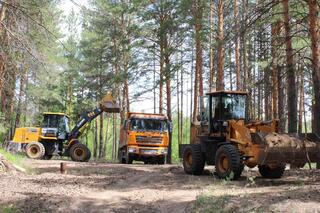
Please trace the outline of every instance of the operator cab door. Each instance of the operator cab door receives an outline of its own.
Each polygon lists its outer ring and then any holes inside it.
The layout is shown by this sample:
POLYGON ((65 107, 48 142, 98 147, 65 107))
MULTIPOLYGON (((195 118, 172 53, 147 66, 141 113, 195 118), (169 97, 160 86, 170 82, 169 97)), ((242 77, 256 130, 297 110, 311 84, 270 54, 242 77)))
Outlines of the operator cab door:
POLYGON ((68 117, 64 115, 50 114, 45 114, 44 117, 42 128, 42 135, 48 137, 56 137, 59 139, 63 140, 67 139, 69 132, 70 134, 69 127, 69 121, 68 117))
POLYGON ((209 134, 209 130, 210 114, 210 100, 209 102, 210 97, 208 96, 201 96, 203 97, 199 97, 198 110, 198 116, 197 120, 200 121, 201 128, 201 132, 209 134))
POLYGON ((223 122, 221 119, 222 115, 221 96, 220 94, 210 95, 211 103, 211 111, 210 128, 210 132, 215 133, 220 133, 221 131, 221 123, 223 122))

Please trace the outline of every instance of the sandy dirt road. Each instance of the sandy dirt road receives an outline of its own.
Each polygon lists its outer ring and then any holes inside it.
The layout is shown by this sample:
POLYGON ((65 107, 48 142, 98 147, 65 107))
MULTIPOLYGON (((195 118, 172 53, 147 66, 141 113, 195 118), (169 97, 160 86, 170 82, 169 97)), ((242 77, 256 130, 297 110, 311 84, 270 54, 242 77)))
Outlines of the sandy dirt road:
MULTIPOLYGON (((276 180, 261 179, 256 171, 245 171, 239 181, 230 181, 220 180, 210 174, 199 176, 187 176, 180 165, 146 165, 138 164, 128 165, 101 163, 78 163, 66 161, 68 174, 63 175, 59 173, 60 160, 27 160, 28 165, 35 169, 33 175, 13 172, 0 174, 0 207, 7 207, 18 212, 142 212, 241 212, 255 211, 262 212, 268 211, 283 212, 320 212, 320 172, 315 170, 295 170, 287 171, 282 179, 276 180)), ((206 169, 214 169, 210 167, 206 169)))

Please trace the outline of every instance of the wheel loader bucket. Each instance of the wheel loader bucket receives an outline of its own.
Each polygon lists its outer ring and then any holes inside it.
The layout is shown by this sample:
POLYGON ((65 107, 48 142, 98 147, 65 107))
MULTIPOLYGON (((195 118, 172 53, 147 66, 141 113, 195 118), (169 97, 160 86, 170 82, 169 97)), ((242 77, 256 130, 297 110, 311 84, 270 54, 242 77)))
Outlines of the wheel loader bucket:
POLYGON ((108 94, 101 100, 100 105, 101 109, 105 112, 114 113, 118 113, 120 112, 120 108, 119 106, 113 98, 111 94, 108 94))
POLYGON ((258 164, 262 165, 267 164, 277 163, 281 162, 299 165, 309 162, 320 162, 320 139, 316 135, 311 133, 305 134, 289 134, 267 133, 252 133, 253 144, 258 144, 260 148, 259 153, 258 164))

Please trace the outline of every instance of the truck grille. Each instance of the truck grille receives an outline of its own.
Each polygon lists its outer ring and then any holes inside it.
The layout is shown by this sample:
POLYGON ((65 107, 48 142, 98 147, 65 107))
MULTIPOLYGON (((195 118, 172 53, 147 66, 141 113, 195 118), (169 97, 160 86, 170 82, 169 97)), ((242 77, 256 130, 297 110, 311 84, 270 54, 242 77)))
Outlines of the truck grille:
POLYGON ((149 137, 145 136, 136 136, 136 141, 137 143, 150 144, 161 144, 162 142, 162 137, 158 136, 153 136, 149 137))

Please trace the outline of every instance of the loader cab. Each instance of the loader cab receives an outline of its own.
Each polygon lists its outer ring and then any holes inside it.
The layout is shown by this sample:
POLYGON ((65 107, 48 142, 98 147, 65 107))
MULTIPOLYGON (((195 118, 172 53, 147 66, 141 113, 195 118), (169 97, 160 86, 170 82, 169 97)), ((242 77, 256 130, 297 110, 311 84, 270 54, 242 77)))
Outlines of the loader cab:
POLYGON ((247 93, 239 91, 217 91, 215 92, 207 93, 202 99, 203 103, 198 104, 204 108, 200 110, 200 120, 201 126, 208 126, 210 133, 216 133, 225 132, 228 125, 227 120, 245 120, 246 103, 246 99, 247 93))
POLYGON ((46 112, 43 115, 42 132, 42 136, 47 137, 55 137, 60 140, 65 140, 67 139, 70 132, 69 127, 69 118, 66 114, 62 113, 58 113, 46 112))

